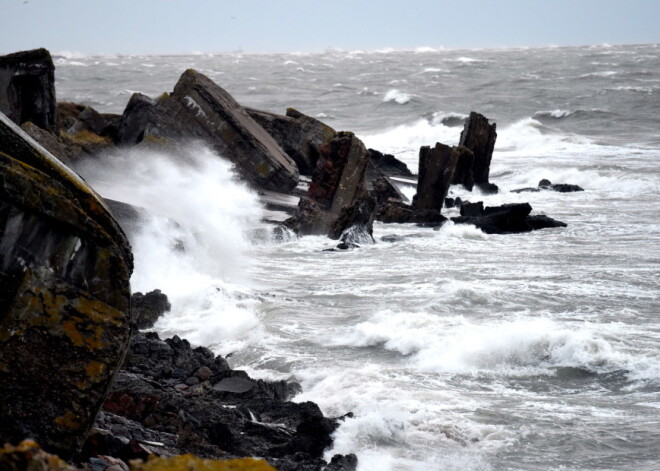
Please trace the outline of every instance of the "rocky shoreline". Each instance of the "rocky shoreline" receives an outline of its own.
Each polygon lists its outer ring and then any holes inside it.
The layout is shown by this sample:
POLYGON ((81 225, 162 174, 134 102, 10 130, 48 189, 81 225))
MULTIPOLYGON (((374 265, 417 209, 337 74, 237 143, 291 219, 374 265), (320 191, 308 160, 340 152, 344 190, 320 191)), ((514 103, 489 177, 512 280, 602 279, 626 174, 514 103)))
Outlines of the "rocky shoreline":
MULTIPOLYGON (((140 469, 136 461, 190 454, 215 461, 258 456, 280 470, 355 470, 356 455, 335 455, 328 464, 323 457, 342 418, 325 418, 316 404, 290 402, 300 390, 298 383, 256 381, 242 371, 229 369, 226 360, 177 337, 161 340, 155 332, 141 332, 170 306, 164 293, 131 294, 129 281, 133 266, 129 239, 139 220, 139 210, 123 202, 104 200, 68 167, 84 160, 102 159, 105 150, 142 146, 171 150, 188 141, 199 141, 234 163, 238 176, 258 192, 265 205, 286 215, 274 220, 273 237, 323 235, 339 242, 337 249, 346 250, 373 243, 373 220, 438 228, 447 221, 442 208, 460 206, 460 217, 451 218, 455 224, 471 224, 488 233, 504 234, 567 226, 545 215, 532 215, 528 202, 493 207, 446 198, 452 184, 487 195, 500 191, 488 178, 496 137, 496 125, 475 111, 466 120, 458 147, 440 143, 421 147, 417 176, 393 156, 366 147, 354 133, 335 129, 290 107, 284 115, 243 107, 211 79, 192 69, 184 72, 172 91, 154 99, 136 92, 130 99, 122 115, 103 114, 85 105, 55 102, 54 65, 48 51, 41 49, 0 56, 0 301, 0 441, 8 444, 0 454, 0 468, 29 469, 27 455, 44 458, 29 438, 78 468, 96 471, 140 469), (400 179, 416 182, 417 194, 409 203, 398 188, 400 179)), ((577 186, 543 181, 535 188, 520 189, 515 192, 547 190, 565 192, 582 190, 577 186)), ((231 469, 262 469, 263 461, 250 462, 231 469)), ((64 469, 68 464, 59 462, 39 469, 64 469)), ((189 461, 186 469, 202 469, 197 461, 189 461)))

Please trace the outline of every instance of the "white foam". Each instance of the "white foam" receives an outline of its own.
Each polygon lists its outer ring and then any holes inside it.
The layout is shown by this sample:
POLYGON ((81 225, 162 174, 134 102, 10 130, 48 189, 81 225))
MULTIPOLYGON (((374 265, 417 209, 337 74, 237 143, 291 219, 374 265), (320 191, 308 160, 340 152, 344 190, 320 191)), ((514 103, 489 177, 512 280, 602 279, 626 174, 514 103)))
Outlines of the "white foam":
POLYGON ((384 102, 395 102, 399 104, 405 104, 409 103, 411 99, 411 95, 400 91, 396 89, 390 89, 385 95, 383 99, 384 102))
POLYGON ((245 231, 259 222, 261 212, 256 195, 234 180, 231 164, 203 146, 191 144, 168 153, 147 149, 126 150, 107 155, 80 169, 90 182, 106 197, 147 209, 148 214, 142 222, 142 229, 136 234, 129 234, 133 246, 135 269, 131 282, 134 291, 161 290, 168 295, 172 304, 172 311, 159 320, 156 327, 167 335, 179 334, 194 343, 215 347, 216 351, 226 354, 258 338, 259 324, 255 311, 257 303, 244 286, 249 283, 247 273, 251 260, 247 253, 249 245, 245 231))

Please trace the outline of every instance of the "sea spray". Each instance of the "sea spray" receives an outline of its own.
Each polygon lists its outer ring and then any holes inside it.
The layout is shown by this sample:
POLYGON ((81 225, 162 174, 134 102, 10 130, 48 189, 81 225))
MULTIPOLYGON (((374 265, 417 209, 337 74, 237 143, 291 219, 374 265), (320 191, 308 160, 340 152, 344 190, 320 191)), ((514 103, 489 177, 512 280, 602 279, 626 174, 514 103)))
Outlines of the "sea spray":
POLYGON ((140 209, 142 214, 138 230, 130 234, 135 260, 135 270, 131 281, 134 292, 160 289, 170 297, 172 309, 155 327, 165 335, 181 334, 195 344, 211 346, 221 353, 228 353, 257 338, 260 325, 254 310, 259 301, 250 294, 248 274, 251 259, 247 253, 249 242, 246 232, 260 222, 261 210, 256 195, 236 179, 230 163, 199 143, 189 143, 166 151, 144 148, 117 151, 81 165, 78 169, 104 197, 128 203, 140 209))

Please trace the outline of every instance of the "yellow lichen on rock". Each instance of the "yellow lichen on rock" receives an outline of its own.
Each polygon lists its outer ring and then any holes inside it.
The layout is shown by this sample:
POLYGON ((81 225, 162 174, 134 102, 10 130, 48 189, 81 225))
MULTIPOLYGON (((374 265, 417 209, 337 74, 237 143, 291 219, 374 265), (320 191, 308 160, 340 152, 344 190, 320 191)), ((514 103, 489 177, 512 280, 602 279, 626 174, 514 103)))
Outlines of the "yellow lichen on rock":
POLYGON ((21 471, 25 470, 36 471, 75 471, 75 468, 64 461, 57 456, 44 452, 34 440, 24 440, 16 446, 7 444, 2 448, 0 448, 0 469, 8 471, 21 471))
POLYGON ((131 471, 278 471, 264 460, 248 458, 228 460, 207 460, 189 454, 166 458, 152 457, 146 462, 131 463, 131 471))

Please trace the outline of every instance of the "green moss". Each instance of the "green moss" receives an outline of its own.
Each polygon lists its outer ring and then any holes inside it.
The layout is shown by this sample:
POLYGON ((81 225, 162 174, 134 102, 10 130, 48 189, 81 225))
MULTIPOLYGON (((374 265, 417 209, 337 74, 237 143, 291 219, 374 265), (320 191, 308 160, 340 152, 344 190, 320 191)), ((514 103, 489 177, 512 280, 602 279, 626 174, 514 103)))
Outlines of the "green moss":
POLYGON ((131 471, 278 471, 265 461, 248 458, 229 460, 207 460, 188 454, 166 458, 152 457, 145 463, 131 463, 131 471))

